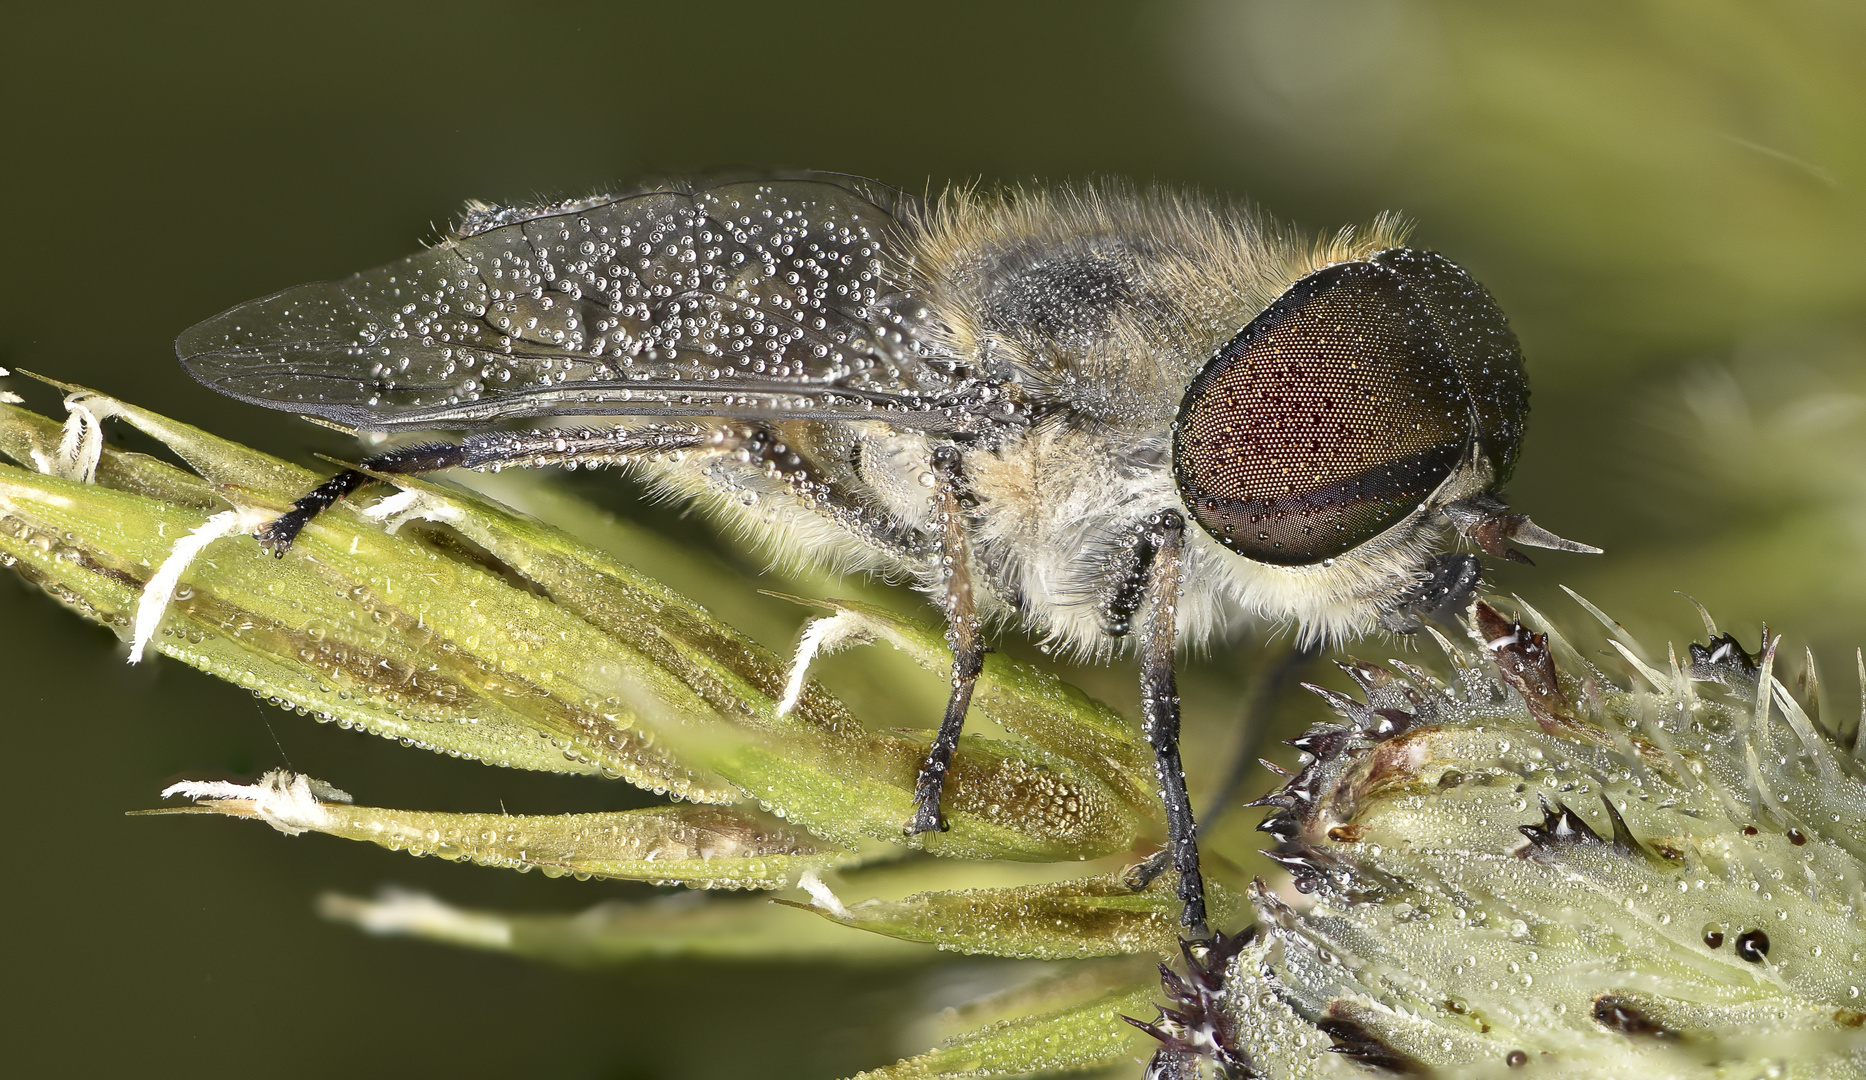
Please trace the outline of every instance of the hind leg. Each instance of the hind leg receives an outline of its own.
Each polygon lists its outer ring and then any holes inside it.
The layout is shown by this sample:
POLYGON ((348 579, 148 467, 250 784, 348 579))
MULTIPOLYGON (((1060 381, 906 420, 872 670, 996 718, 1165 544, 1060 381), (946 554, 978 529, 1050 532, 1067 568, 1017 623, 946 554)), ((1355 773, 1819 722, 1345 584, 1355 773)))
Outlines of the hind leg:
POLYGON ((945 605, 948 643, 954 654, 950 697, 940 727, 919 772, 915 789, 915 813, 906 830, 912 835, 946 828, 940 806, 945 782, 969 706, 973 687, 981 670, 985 650, 968 561, 963 528, 964 503, 958 450, 942 446, 933 455, 935 482, 935 516, 941 568, 945 576, 945 605))
POLYGON ((260 530, 259 541, 277 556, 283 556, 310 522, 340 499, 374 481, 372 474, 416 475, 457 467, 490 468, 508 465, 535 466, 573 462, 615 462, 701 446, 710 433, 699 427, 657 425, 640 428, 546 430, 520 433, 494 432, 476 433, 457 443, 431 442, 402 447, 363 459, 356 468, 342 471, 294 502, 291 508, 260 530))

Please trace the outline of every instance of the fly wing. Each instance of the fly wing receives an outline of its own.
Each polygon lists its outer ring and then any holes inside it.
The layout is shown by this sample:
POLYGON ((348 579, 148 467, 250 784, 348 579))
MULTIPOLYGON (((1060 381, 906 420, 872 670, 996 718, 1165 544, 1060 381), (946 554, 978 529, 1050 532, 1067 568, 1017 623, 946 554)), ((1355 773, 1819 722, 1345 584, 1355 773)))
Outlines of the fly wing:
POLYGON ((832 173, 663 189, 526 210, 471 207, 457 234, 421 253, 345 279, 302 285, 234 308, 189 330, 176 343, 183 367, 207 386, 242 400, 370 430, 469 426, 505 417, 551 414, 861 417, 932 429, 976 427, 993 395, 955 364, 928 355, 931 313, 904 291, 902 196, 879 185, 832 173))

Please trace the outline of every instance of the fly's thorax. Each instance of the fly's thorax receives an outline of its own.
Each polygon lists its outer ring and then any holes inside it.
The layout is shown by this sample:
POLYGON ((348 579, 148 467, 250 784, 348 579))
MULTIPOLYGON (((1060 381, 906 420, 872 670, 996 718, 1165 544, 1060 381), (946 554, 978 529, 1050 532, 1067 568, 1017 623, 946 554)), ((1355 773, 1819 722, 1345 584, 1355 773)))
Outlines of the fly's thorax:
POLYGON ((1346 231, 1324 243, 1314 243, 1225 205, 1168 192, 1103 187, 950 195, 913 230, 912 292, 937 314, 936 350, 966 363, 989 379, 1019 383, 1037 411, 1062 409, 1117 429, 1144 430, 1169 423, 1187 385, 1220 342, 1303 275, 1335 261, 1366 257, 1398 241, 1397 229, 1386 221, 1359 235, 1346 231))
MULTIPOLYGON (((997 598, 1064 654, 1096 661, 1127 647, 1130 635, 1113 635, 1107 624, 1107 600, 1133 571, 1135 543, 1160 510, 1184 510, 1171 478, 1167 430, 1116 439, 1058 416, 991 450, 967 454, 967 475, 978 500, 970 535, 982 574, 997 598)), ((1176 606, 1179 637, 1186 642, 1203 642, 1228 631, 1247 613, 1226 562, 1241 561, 1188 531, 1187 559, 1176 606)))

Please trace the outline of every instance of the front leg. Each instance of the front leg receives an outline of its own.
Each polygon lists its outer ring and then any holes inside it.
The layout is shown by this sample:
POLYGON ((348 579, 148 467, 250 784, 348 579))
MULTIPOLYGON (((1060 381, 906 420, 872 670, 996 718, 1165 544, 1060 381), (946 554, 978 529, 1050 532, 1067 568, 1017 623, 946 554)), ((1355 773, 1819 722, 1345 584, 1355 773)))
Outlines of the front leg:
POLYGON ((939 562, 945 586, 943 599, 947 622, 947 639, 954 655, 949 702, 934 741, 920 769, 915 786, 915 813, 906 830, 913 835, 947 828, 940 806, 945 782, 969 706, 973 687, 982 668, 984 648, 968 560, 968 549, 963 531, 964 517, 960 456, 957 449, 944 445, 933 452, 935 530, 938 540, 939 562))
POLYGON ((1170 509, 1157 512, 1142 526, 1141 541, 1147 552, 1149 606, 1141 636, 1141 693, 1144 735, 1155 751, 1156 775, 1167 818, 1167 849, 1178 878, 1178 894, 1183 904, 1181 923, 1202 938, 1206 933, 1206 908, 1194 816, 1185 781, 1179 748, 1180 708, 1174 663, 1177 634, 1176 609, 1183 558, 1184 520, 1180 512, 1170 509))

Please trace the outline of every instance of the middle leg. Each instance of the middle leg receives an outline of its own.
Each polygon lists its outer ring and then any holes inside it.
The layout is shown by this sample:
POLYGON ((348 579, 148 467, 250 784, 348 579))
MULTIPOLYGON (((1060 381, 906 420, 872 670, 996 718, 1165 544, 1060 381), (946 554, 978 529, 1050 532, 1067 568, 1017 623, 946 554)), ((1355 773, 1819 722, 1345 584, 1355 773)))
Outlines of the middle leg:
POLYGON ((919 771, 915 788, 915 812, 907 830, 911 835, 947 828, 940 807, 946 776, 952 762, 977 677, 981 671, 985 650, 972 582, 963 527, 965 510, 960 455, 956 449, 945 445, 935 450, 932 459, 935 481, 934 506, 940 570, 945 580, 944 600, 948 643, 954 654, 949 701, 936 737, 919 771))

